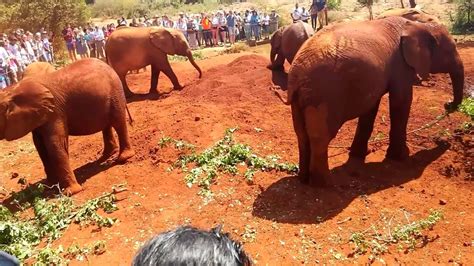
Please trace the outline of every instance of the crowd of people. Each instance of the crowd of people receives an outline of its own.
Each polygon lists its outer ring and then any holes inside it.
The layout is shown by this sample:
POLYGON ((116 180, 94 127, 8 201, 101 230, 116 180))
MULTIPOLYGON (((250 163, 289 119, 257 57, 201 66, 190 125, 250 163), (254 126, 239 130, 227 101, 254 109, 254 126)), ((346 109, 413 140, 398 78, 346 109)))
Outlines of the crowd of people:
POLYGON ((0 34, 0 90, 11 84, 16 82, 20 79, 25 68, 30 64, 37 61, 49 62, 53 62, 53 48, 50 39, 50 35, 43 29, 34 34, 28 31, 19 29, 9 34, 0 34))
POLYGON ((304 22, 309 23, 309 19, 311 19, 311 23, 314 30, 320 30, 323 26, 328 24, 328 19, 327 14, 328 10, 326 0, 313 0, 309 10, 304 7, 299 7, 299 3, 296 3, 292 13, 291 12, 291 17, 294 23, 300 21, 304 22), (319 28, 317 26, 319 20, 319 28))

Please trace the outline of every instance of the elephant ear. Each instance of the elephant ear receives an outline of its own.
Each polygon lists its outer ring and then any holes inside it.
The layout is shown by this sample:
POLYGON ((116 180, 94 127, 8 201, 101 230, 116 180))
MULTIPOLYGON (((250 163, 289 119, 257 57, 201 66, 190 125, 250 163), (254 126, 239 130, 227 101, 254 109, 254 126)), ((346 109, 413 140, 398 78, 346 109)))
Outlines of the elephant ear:
POLYGON ((426 80, 429 76, 430 71, 433 52, 437 45, 437 41, 431 34, 429 31, 423 28, 415 22, 407 22, 405 28, 402 33, 401 40, 401 47, 402 53, 406 63, 414 69, 419 76, 426 80))
POLYGON ((169 31, 167 29, 161 28, 153 28, 151 29, 150 30, 150 40, 153 45, 162 51, 167 54, 172 55, 176 54, 175 39, 174 35, 169 31))
POLYGON ((14 140, 22 137, 42 125, 50 119, 54 112, 55 104, 54 98, 50 91, 44 86, 33 81, 25 80, 8 92, 9 96, 6 100, 5 122, 3 135, 6 140, 14 140))
POLYGON ((283 36, 283 32, 284 28, 281 28, 274 32, 270 41, 272 46, 272 49, 280 49, 281 43, 281 39, 283 36))

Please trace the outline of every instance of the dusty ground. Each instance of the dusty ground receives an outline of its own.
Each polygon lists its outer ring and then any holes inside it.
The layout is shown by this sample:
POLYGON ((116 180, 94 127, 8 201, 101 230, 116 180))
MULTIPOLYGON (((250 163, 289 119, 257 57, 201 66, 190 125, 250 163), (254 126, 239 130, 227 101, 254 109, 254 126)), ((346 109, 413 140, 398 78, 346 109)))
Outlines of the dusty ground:
MULTIPOLYGON (((73 197, 80 202, 110 190, 113 185, 126 183, 129 190, 120 194, 119 210, 110 215, 118 218, 120 222, 112 227, 104 229, 71 227, 56 244, 68 246, 74 243, 85 245, 104 239, 108 248, 105 254, 88 258, 91 265, 128 265, 140 245, 155 234, 186 223, 206 229, 220 224, 237 239, 243 241, 246 250, 258 264, 338 263, 353 250, 348 240, 352 232, 365 229, 380 221, 382 214, 400 214, 402 209, 408 213, 410 221, 426 217, 431 209, 440 209, 446 217, 427 233, 431 240, 423 247, 409 253, 399 252, 394 246, 382 258, 387 263, 424 264, 457 262, 469 265, 474 263, 472 243, 474 232, 472 165, 473 143, 472 134, 453 138, 446 137, 447 132, 451 134, 468 118, 456 112, 430 128, 408 136, 412 157, 405 163, 383 162, 387 142, 373 144, 365 166, 354 173, 348 173, 343 166, 348 156, 345 149, 331 148, 332 187, 322 189, 314 189, 300 184, 295 177, 273 172, 256 174, 254 185, 248 185, 241 176, 221 176, 213 187, 215 198, 207 203, 197 194, 198 188, 186 188, 181 171, 166 171, 174 157, 156 148, 160 137, 165 136, 186 140, 204 149, 222 137, 226 128, 238 126, 237 139, 253 146, 260 155, 278 154, 286 161, 297 162, 297 143, 292 127, 290 109, 282 104, 268 89, 271 84, 271 72, 265 68, 268 59, 257 54, 248 53, 227 55, 199 61, 204 70, 203 78, 199 81, 195 71, 188 62, 173 63, 173 67, 181 82, 187 85, 184 90, 173 92, 168 97, 156 100, 136 96, 128 105, 135 121, 130 131, 137 154, 129 163, 108 168, 94 164, 102 149, 101 135, 70 138, 70 156, 77 175, 85 190, 73 197), (246 229, 253 231, 254 241, 242 237, 246 229), (448 141, 438 146, 433 139, 438 136, 448 141), (255 132, 254 127, 262 128, 263 132, 255 132)), ((0 143, 0 185, 7 191, 19 191, 22 187, 11 176, 16 173, 33 183, 41 181, 45 177, 30 135, 18 141, 0 143)), ((416 129, 433 120, 443 112, 443 104, 451 98, 450 82, 446 75, 436 75, 427 87, 415 88, 409 131, 416 129)), ((375 125, 374 136, 386 136, 389 128, 388 104, 384 97, 375 125)), ((459 50, 466 65, 467 83, 474 85, 474 46, 464 46, 459 50)), ((356 121, 349 121, 340 131, 332 145, 350 145, 354 133, 356 121)), ((149 72, 129 76, 131 87, 138 93, 146 93, 149 85, 149 72)), ((161 76, 159 86, 162 92, 168 91, 172 85, 166 77, 161 76)), ((363 263, 368 262, 368 256, 346 259, 363 263)), ((2 201, 9 200, 6 194, 2 201)))

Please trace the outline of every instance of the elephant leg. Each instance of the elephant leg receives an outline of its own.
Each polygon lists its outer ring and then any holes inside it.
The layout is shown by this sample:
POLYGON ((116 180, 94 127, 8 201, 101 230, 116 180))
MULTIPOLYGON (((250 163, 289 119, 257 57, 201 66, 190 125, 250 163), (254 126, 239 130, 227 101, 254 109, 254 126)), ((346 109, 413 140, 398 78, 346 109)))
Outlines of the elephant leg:
POLYGON ((306 129, 309 137, 310 147, 311 152, 310 159, 309 173, 310 177, 309 183, 313 186, 322 186, 326 184, 326 179, 329 175, 328 154, 328 146, 331 140, 336 134, 340 127, 336 122, 334 117, 328 117, 329 112, 326 104, 321 104, 316 108, 312 106, 306 108, 304 113, 306 129))
POLYGON ((75 194, 81 191, 82 188, 77 181, 73 171, 70 166, 68 148, 68 139, 67 132, 63 123, 58 123, 56 122, 51 131, 44 135, 44 142, 47 152, 51 168, 51 172, 54 178, 58 179, 60 187, 65 189, 65 193, 69 195, 75 194))
POLYGON ((134 94, 129 88, 126 79, 126 74, 127 72, 123 73, 120 73, 119 76, 120 79, 122 84, 125 95, 127 98, 133 96, 134 94))
POLYGON ((113 135, 112 127, 108 127, 102 131, 104 143, 104 149, 103 154, 101 158, 101 160, 105 160, 113 155, 118 152, 118 148, 117 144, 113 135))
POLYGON ((120 152, 118 157, 117 160, 118 163, 123 163, 127 161, 127 160, 135 155, 135 153, 131 146, 127 127, 127 123, 125 113, 121 114, 123 115, 117 116, 116 122, 115 120, 113 127, 117 133, 119 140, 120 152))
POLYGON ((175 90, 180 90, 184 87, 182 86, 181 86, 177 78, 168 61, 167 59, 161 69, 164 74, 170 79, 173 85, 175 90))
POLYGON ((406 84, 405 88, 401 87, 401 91, 398 87, 396 90, 390 90, 389 93, 390 117, 391 121, 390 135, 389 137, 390 141, 389 146, 386 157, 390 159, 397 160, 402 160, 406 159, 409 155, 409 150, 406 144, 406 132, 409 115, 412 101, 412 86, 406 84))
POLYGON ((158 67, 154 65, 151 65, 151 82, 150 89, 149 93, 153 93, 158 94, 158 89, 157 91, 158 83, 158 82, 160 71, 158 67))
POLYGON ((352 158, 356 158, 364 160, 367 154, 368 150, 368 141, 372 133, 375 119, 377 114, 380 102, 380 98, 373 108, 367 113, 359 117, 355 136, 352 144, 350 150, 349 156, 352 158))
POLYGON ((41 135, 37 132, 33 130, 33 138, 34 144, 37 150, 41 160, 43 164, 47 179, 47 181, 48 185, 52 185, 57 184, 59 180, 57 178, 52 171, 48 156, 48 153, 45 145, 41 135))
POLYGON ((307 184, 309 181, 309 165, 311 152, 309 142, 309 138, 305 128, 304 117, 301 109, 297 103, 293 103, 291 107, 292 112, 293 124, 295 132, 297 136, 298 143, 299 157, 299 172, 298 176, 299 176, 301 182, 307 184))

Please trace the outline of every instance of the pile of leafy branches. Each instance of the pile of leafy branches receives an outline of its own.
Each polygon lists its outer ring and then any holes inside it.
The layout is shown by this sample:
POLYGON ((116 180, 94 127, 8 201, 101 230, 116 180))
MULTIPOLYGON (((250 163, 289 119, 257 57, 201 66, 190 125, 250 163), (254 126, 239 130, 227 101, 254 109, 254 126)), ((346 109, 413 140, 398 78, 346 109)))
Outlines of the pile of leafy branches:
MULTIPOLYGON (((65 259, 61 254, 66 255, 65 251, 60 248, 55 250, 51 246, 52 242, 60 237, 64 231, 72 223, 80 224, 82 226, 91 225, 95 225, 99 227, 109 227, 113 225, 116 220, 112 218, 100 216, 97 212, 100 208, 108 214, 118 209, 115 203, 116 199, 114 193, 107 193, 99 197, 90 200, 81 205, 76 205, 71 198, 62 195, 55 199, 49 200, 40 197, 44 188, 41 184, 33 188, 29 187, 27 191, 31 192, 35 196, 30 205, 23 205, 23 210, 13 213, 4 206, 0 206, 0 249, 17 257, 21 262, 31 258, 38 264, 51 264, 55 265, 63 263, 65 259), (46 243, 45 247, 39 247, 39 243, 46 243), (32 216, 30 209, 26 206, 30 206, 33 212, 32 216)), ((17 195, 23 198, 27 196, 22 194, 17 195)))
POLYGON ((466 98, 465 98, 459 106, 458 108, 460 112, 464 113, 465 114, 471 118, 471 121, 474 121, 474 98, 470 97, 466 98))
POLYGON ((238 128, 230 128, 225 131, 225 136, 211 147, 206 149, 200 153, 197 153, 193 145, 167 137, 161 139, 159 145, 163 147, 172 142, 175 144, 175 148, 182 150, 185 149, 189 151, 180 155, 178 159, 174 164, 174 167, 179 167, 186 173, 185 180, 189 187, 196 183, 201 189, 199 194, 207 197, 212 196, 211 186, 220 173, 225 173, 235 175, 239 174, 238 165, 246 166, 246 170, 243 174, 247 182, 251 183, 256 172, 261 171, 279 171, 291 174, 297 173, 299 167, 293 163, 279 162, 280 157, 273 155, 262 157, 255 154, 249 145, 237 142, 234 138, 233 134, 238 128), (192 164, 192 168, 188 169, 189 164, 192 164))
POLYGON ((443 218, 442 212, 438 210, 432 210, 427 218, 412 222, 395 224, 393 215, 389 220, 384 217, 384 225, 385 231, 373 225, 367 230, 359 232, 354 232, 350 237, 349 242, 353 243, 355 247, 354 254, 361 254, 370 253, 371 256, 376 256, 384 254, 387 252, 390 245, 398 245, 398 249, 406 251, 410 251, 420 246, 424 246, 429 240, 427 236, 422 232, 425 230, 431 230, 437 222, 443 218))

